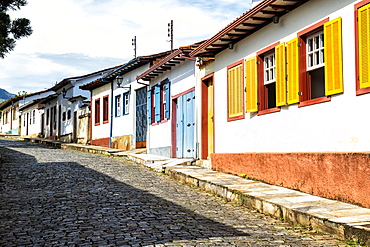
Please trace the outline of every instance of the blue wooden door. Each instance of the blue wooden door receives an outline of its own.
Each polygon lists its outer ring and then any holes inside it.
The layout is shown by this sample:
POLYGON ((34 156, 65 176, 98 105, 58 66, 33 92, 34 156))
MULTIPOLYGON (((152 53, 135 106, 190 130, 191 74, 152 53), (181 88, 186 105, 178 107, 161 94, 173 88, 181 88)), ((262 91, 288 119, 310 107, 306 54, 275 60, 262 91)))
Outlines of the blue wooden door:
POLYGON ((137 90, 136 93, 136 148, 141 148, 146 147, 147 127, 147 87, 143 87, 143 88, 137 90))
POLYGON ((177 100, 176 118, 176 154, 177 158, 195 158, 195 95, 194 91, 189 93, 179 97, 177 100))

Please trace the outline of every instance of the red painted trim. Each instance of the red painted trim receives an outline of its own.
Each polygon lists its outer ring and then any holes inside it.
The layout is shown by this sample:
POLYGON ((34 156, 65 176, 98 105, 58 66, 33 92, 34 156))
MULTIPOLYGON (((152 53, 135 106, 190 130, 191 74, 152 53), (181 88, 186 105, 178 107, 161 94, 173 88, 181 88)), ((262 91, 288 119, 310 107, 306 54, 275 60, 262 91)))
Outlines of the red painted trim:
POLYGON ((266 109, 258 112, 257 115, 259 116, 271 113, 279 112, 282 110, 278 107, 276 107, 274 108, 266 109))
POLYGON ((168 119, 163 119, 165 120, 161 120, 160 123, 165 123, 169 121, 168 119))
POLYGON ((209 74, 204 77, 201 78, 201 81, 204 82, 204 81, 213 77, 214 77, 214 72, 213 72, 209 74))
POLYGON ((359 43, 358 20, 358 9, 370 3, 370 0, 365 0, 355 4, 354 8, 354 12, 355 20, 354 18, 355 42, 355 63, 356 75, 355 79, 356 83, 356 93, 357 97, 359 95, 370 93, 370 87, 360 89, 359 80, 359 75, 360 77, 359 70, 359 43))
POLYGON ((267 105, 266 98, 266 91, 265 93, 266 88, 264 86, 264 69, 263 67, 264 65, 262 57, 258 56, 257 57, 257 79, 258 87, 257 85, 258 91, 258 111, 261 111, 266 109, 268 104, 267 105))
MULTIPOLYGON (((208 97, 209 99, 208 90, 208 80, 212 81, 213 87, 213 93, 212 91, 213 97, 214 95, 214 73, 210 73, 212 74, 206 76, 201 79, 202 83, 201 84, 201 134, 201 158, 203 159, 207 159, 208 157, 209 150, 208 149, 208 123, 209 125, 208 118, 208 97)), ((213 103, 212 101, 213 107, 213 152, 215 149, 215 126, 214 117, 215 119, 214 113, 214 96, 213 98, 213 103)))
POLYGON ((177 113, 176 100, 171 100, 172 115, 171 126, 171 157, 174 158, 176 157, 176 136, 177 134, 176 129, 177 113))
POLYGON ((243 59, 240 60, 231 64, 227 66, 227 70, 236 66, 240 64, 243 64, 243 59))
POLYGON ((323 97, 317 98, 309 100, 303 101, 305 102, 300 102, 298 106, 299 107, 301 107, 317 104, 331 101, 331 97, 329 96, 325 96, 323 97))
POLYGON ((195 90, 195 87, 193 87, 181 93, 171 97, 173 98, 171 99, 177 99, 179 97, 191 92, 195 90))
POLYGON ((273 49, 278 45, 280 44, 280 41, 279 41, 275 43, 267 47, 266 47, 261 50, 257 52, 257 56, 261 56, 260 55, 265 53, 273 49))
MULTIPOLYGON (((227 116, 227 120, 228 122, 237 120, 244 119, 245 117, 245 103, 244 105, 245 99, 245 93, 242 94, 243 100, 242 98, 243 104, 243 108, 242 113, 243 111, 242 115, 234 117, 229 117, 228 108, 229 110, 229 101, 228 84, 228 80, 227 81, 227 116)), ((244 91, 245 86, 244 83, 244 62, 243 64, 244 59, 242 59, 228 66, 227 67, 227 72, 226 70, 227 76, 228 79, 228 72, 229 69, 239 65, 241 64, 242 65, 242 69, 243 87, 243 93, 244 91)))
POLYGON ((101 106, 101 102, 100 98, 96 99, 94 101, 94 122, 95 126, 100 125, 100 116, 101 106), (99 108, 97 111, 96 106, 96 102, 99 102, 99 108))
POLYGON ((109 95, 106 95, 102 97, 103 99, 103 124, 109 123, 109 111, 110 113, 109 108, 109 95), (105 120, 104 121, 105 113, 104 115, 105 111, 105 104, 104 106, 105 99, 107 99, 106 112, 107 110, 106 114, 107 116, 106 115, 107 119, 105 120))
POLYGON ((110 138, 101 138, 99 139, 91 140, 91 145, 101 146, 105 147, 109 147, 110 138))
POLYGON ((153 71, 166 63, 175 57, 180 55, 182 54, 182 50, 180 49, 178 49, 157 63, 141 74, 136 77, 136 80, 139 80, 147 75, 153 71))
POLYGON ((322 20, 323 21, 318 22, 303 30, 297 33, 297 36, 303 36, 308 34, 313 31, 315 31, 315 29, 317 29, 321 27, 327 22, 330 20, 329 17, 322 20))

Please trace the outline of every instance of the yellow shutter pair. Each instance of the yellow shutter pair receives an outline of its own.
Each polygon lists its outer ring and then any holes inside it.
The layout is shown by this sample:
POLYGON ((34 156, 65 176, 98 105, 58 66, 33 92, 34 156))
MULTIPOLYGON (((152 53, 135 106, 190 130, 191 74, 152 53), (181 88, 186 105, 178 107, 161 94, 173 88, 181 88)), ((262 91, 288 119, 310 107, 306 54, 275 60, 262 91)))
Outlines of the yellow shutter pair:
MULTIPOLYGON (((283 43, 275 47, 276 63, 276 106, 282 106, 288 104, 299 103, 299 42, 297 36, 286 44, 283 43)), ((327 96, 343 92, 342 58, 342 37, 341 18, 338 18, 324 24, 324 34, 325 42, 324 46, 325 68, 325 92, 327 96)), ((246 80, 246 98, 247 112, 255 112, 259 110, 257 105, 258 99, 257 87, 258 89, 257 66, 257 58, 254 57, 246 60, 246 70, 245 74, 246 80)), ((368 9, 367 18, 370 19, 369 8, 368 9)), ((369 53, 368 57, 370 57, 370 53, 369 46, 367 46, 369 53)), ((369 24, 366 29, 369 30, 369 24)))
POLYGON ((230 118, 237 117, 243 115, 244 108, 243 95, 244 92, 242 64, 240 64, 228 70, 228 117, 230 118))
MULTIPOLYGON (((341 18, 337 18, 324 24, 324 43, 325 73, 325 95, 327 96, 343 92, 342 58, 342 31, 341 18)), ((287 51, 288 91, 288 104, 299 103, 299 46, 298 37, 288 42, 287 51)))
POLYGON ((358 9, 358 24, 359 56, 359 87, 362 88, 370 87, 370 3, 358 9))
MULTIPOLYGON (((257 57, 253 57, 246 60, 245 62, 246 94, 246 108, 247 112, 258 112, 258 82, 257 61, 257 57)), ((276 75, 276 106, 281 106, 286 104, 286 67, 285 42, 276 46, 275 49, 276 75)))

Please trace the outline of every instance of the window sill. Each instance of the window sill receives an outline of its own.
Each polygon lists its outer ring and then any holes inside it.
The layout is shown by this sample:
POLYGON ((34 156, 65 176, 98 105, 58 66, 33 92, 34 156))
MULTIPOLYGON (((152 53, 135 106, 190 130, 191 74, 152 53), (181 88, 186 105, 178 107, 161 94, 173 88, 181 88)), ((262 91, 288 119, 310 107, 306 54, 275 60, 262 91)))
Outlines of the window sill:
POLYGON ((163 119, 165 120, 161 120, 160 123, 164 123, 168 122, 168 119, 163 119))
POLYGON ((257 113, 257 116, 259 116, 272 113, 279 112, 282 110, 278 107, 274 107, 276 108, 272 108, 260 111, 257 113))
POLYGON ((95 126, 99 126, 101 124, 99 123, 95 123, 95 126))
POLYGON ((103 124, 105 124, 109 123, 109 121, 103 121, 103 124))
POLYGON ((370 93, 370 87, 365 88, 359 89, 359 87, 356 91, 356 96, 364 94, 370 93))
POLYGON ((298 107, 303 107, 316 104, 327 102, 331 101, 331 97, 329 96, 326 96, 318 98, 305 101, 299 103, 298 107))
POLYGON ((245 115, 244 114, 239 116, 233 117, 228 117, 227 121, 229 122, 243 119, 245 118, 245 115))

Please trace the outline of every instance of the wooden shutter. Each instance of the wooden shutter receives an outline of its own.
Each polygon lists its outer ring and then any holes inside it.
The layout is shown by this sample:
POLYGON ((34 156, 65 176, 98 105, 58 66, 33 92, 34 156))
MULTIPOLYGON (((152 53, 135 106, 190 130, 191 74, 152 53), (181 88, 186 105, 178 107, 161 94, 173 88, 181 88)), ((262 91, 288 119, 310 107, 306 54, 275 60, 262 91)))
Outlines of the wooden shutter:
POLYGON ((154 98, 155 110, 155 114, 154 119, 155 117, 155 122, 157 122, 161 121, 161 117, 160 112, 161 112, 160 107, 161 100, 160 99, 161 96, 160 91, 160 85, 156 85, 154 88, 154 98))
POLYGON ((370 3, 358 9, 358 19, 359 49, 359 87, 362 88, 370 87, 370 30, 370 3))
POLYGON ((148 124, 151 124, 152 122, 152 90, 148 90, 150 91, 147 91, 147 110, 148 124))
POLYGON ((258 98, 258 92, 257 87, 258 89, 257 70, 257 57, 253 57, 248 59, 245 61, 246 70, 245 68, 246 89, 246 108, 247 112, 257 112, 258 110, 258 104, 257 106, 258 98))
POLYGON ((282 43, 275 47, 276 72, 276 106, 281 106, 286 105, 287 98, 286 95, 287 90, 286 87, 286 58, 285 43, 282 43))
POLYGON ((168 119, 170 118, 170 110, 171 102, 170 87, 170 83, 171 82, 167 81, 164 86, 164 89, 166 93, 166 99, 165 114, 165 118, 168 119))
POLYGON ((324 24, 324 46, 325 68, 325 92, 326 96, 344 92, 343 91, 342 58, 342 31, 341 18, 337 18, 333 20, 324 24))
POLYGON ((232 120, 232 118, 236 118, 242 116, 244 111, 243 106, 244 105, 243 98, 244 89, 243 84, 243 77, 242 64, 236 66, 229 69, 228 70, 228 116, 229 120, 232 120))
POLYGON ((287 43, 287 82, 288 100, 288 104, 292 104, 300 102, 299 101, 299 56, 298 37, 297 37, 287 43))

